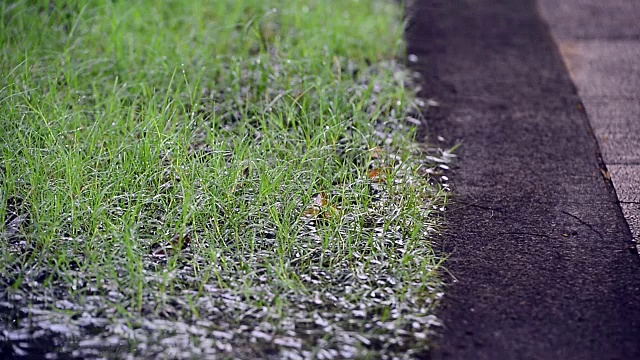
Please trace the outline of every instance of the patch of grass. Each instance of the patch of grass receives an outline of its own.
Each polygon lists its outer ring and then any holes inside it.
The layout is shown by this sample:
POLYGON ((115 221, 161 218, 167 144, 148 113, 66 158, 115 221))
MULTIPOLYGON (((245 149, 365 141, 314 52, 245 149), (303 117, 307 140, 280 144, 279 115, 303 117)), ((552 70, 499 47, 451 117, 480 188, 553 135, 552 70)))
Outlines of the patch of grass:
MULTIPOLYGON (((124 351, 143 357, 201 357, 208 354, 242 358, 317 358, 414 356, 428 348, 430 327, 438 322, 431 313, 438 296, 437 259, 429 240, 446 199, 446 188, 432 180, 438 165, 424 155, 430 150, 413 140, 417 129, 405 119, 417 108, 409 86, 413 76, 394 61, 403 54, 401 6, 387 0, 221 1, 30 1, 2 2, 0 11, 0 119, 0 232, 1 326, 6 326, 5 339, 60 337, 64 351, 85 357, 124 351)), ((446 162, 448 152, 431 153, 446 162)))

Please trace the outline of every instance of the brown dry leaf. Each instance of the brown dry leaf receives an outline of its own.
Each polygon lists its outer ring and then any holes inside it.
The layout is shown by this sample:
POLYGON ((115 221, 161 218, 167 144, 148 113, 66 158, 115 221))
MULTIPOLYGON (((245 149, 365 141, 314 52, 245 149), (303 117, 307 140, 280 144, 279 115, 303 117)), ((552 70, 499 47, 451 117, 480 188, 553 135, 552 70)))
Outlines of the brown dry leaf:
POLYGON ((320 209, 310 206, 304 211, 303 215, 309 217, 313 217, 317 216, 320 212, 320 209))
POLYGON ((315 216, 319 214, 322 210, 322 208, 327 206, 328 204, 328 200, 327 196, 325 192, 321 192, 313 198, 313 203, 305 210, 303 214, 306 216, 315 216))
POLYGON ((386 181, 387 176, 390 172, 389 169, 385 168, 375 168, 371 170, 370 169, 369 174, 368 173, 370 179, 378 182, 382 182, 386 181))
POLYGON ((328 204, 328 200, 327 196, 325 192, 321 192, 321 193, 317 195, 314 199, 314 205, 319 206, 325 206, 328 204))
POLYGON ((383 153, 383 149, 379 147, 376 147, 371 150, 371 158, 373 159, 377 159, 381 157, 383 153))

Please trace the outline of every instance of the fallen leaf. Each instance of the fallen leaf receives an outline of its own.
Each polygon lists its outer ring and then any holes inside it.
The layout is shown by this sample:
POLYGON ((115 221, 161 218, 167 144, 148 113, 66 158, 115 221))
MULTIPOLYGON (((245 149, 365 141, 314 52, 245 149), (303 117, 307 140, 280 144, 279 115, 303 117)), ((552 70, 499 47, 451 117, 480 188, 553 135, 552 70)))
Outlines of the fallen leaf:
POLYGON ((381 157, 383 153, 383 149, 379 147, 376 147, 371 150, 371 158, 373 159, 377 159, 381 157))
POLYGON ((322 208, 326 207, 328 204, 328 200, 327 196, 325 192, 322 192, 313 197, 313 203, 305 210, 303 214, 306 216, 316 216, 320 213, 322 212, 322 208))
POLYGON ((379 182, 385 182, 388 174, 390 173, 390 169, 386 168, 375 168, 371 170, 370 170, 368 175, 370 179, 379 182))
POLYGON ((328 204, 328 200, 327 196, 325 192, 321 192, 321 193, 317 195, 314 199, 314 205, 319 206, 325 206, 328 204))

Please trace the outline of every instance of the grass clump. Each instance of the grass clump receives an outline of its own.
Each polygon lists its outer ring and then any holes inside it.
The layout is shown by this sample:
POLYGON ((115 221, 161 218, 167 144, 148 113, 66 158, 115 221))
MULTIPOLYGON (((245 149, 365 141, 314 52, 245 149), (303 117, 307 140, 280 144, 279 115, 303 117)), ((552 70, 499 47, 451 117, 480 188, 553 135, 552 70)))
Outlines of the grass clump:
POLYGON ((405 119, 416 109, 413 93, 406 85, 413 77, 394 61, 403 52, 401 10, 396 2, 379 0, 231 1, 30 1, 3 2, 0 6, 0 116, 0 232, 0 307, 7 352, 60 351, 86 357, 125 352, 147 357, 330 358, 414 356, 428 348, 429 328, 437 322, 430 312, 438 296, 436 270, 440 260, 431 252, 430 237, 445 199, 444 188, 431 180, 436 165, 424 161, 427 148, 413 141, 417 128, 405 119))

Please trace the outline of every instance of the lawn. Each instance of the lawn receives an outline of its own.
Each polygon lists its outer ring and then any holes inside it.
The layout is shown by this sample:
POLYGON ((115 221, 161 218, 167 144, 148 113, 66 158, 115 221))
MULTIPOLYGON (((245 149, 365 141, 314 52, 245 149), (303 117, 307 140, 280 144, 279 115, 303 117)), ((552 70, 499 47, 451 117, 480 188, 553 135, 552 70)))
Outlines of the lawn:
POLYGON ((442 260, 433 250, 432 244, 448 195, 440 175, 451 153, 429 147, 417 136, 422 103, 415 95, 415 77, 404 66, 403 9, 399 2, 387 0, 231 0, 45 1, 31 0, 0 3, 0 343, 0 353, 17 355, 54 353, 85 358, 131 354, 139 358, 378 358, 411 357, 427 350, 437 320, 432 314, 441 292, 438 272, 442 260))

